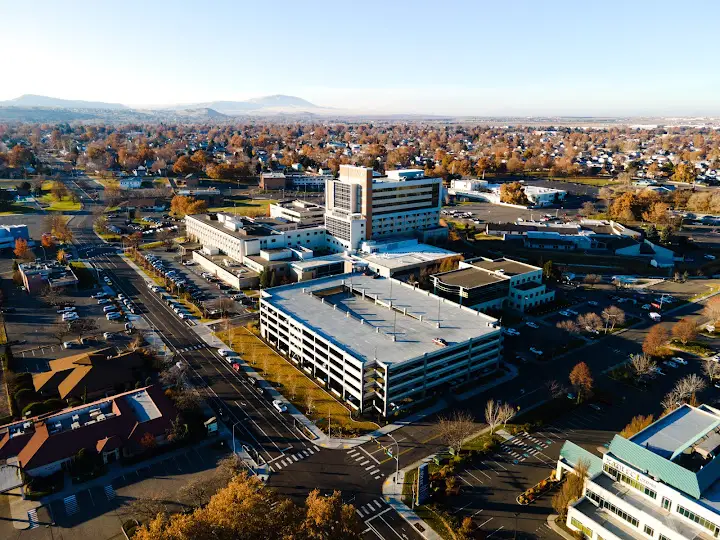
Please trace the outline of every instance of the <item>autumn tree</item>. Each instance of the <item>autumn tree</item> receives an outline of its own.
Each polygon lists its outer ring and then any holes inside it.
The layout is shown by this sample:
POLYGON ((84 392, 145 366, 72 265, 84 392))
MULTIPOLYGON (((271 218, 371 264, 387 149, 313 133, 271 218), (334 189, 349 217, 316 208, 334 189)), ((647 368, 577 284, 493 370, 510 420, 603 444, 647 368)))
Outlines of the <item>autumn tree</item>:
POLYGON ((642 345, 642 349, 644 353, 650 356, 659 356, 669 339, 669 334, 660 324, 651 327, 645 338, 642 345))
POLYGON ((644 429, 653 423, 654 419, 653 415, 649 415, 645 416, 641 415, 637 415, 631 419, 631 420, 623 429, 619 434, 621 436, 627 439, 631 437, 644 429))
POLYGON ((590 370, 588 366, 585 362, 581 362, 576 364, 570 373, 569 380, 577 395, 578 404, 591 395, 594 381, 590 370))
POLYGON ((556 323, 556 327, 561 330, 565 331, 572 334, 576 334, 581 332, 581 328, 576 321, 571 319, 560 321, 556 323))
POLYGON ((500 188, 500 201, 504 203, 527 206, 530 202, 525 193, 523 184, 517 182, 508 183, 502 184, 500 188))
POLYGON ((61 249, 57 251, 56 256, 56 260, 62 264, 66 262, 67 258, 67 254, 65 250, 61 249))
POLYGON ((568 508, 572 503, 580 498, 583 494, 585 481, 588 475, 590 464, 586 459, 580 459, 572 472, 568 473, 564 483, 559 491, 553 496, 552 505, 555 510, 563 521, 567 515, 568 508))
POLYGON ((676 182, 690 183, 694 183, 697 176, 696 168, 690 163, 684 162, 680 162, 675 168, 674 172, 671 177, 672 180, 676 182))
POLYGON ((586 284, 592 289, 594 286, 602 281, 602 277, 600 275, 594 274, 588 274, 584 277, 583 282, 586 284))
POLYGON ((13 252, 18 259, 24 260, 30 258, 31 252, 27 240, 18 237, 15 241, 15 246, 13 252))
POLYGON ((673 325, 671 331, 673 338, 679 341, 684 345, 693 340, 697 337, 698 331, 696 325, 691 319, 684 318, 673 325))
POLYGON ((43 234, 41 238, 41 243, 42 247, 47 248, 45 249, 54 247, 55 243, 55 242, 50 234, 43 234))
POLYGON ((714 296, 707 301, 703 310, 703 314, 709 318, 711 322, 715 322, 720 320, 720 296, 714 296))

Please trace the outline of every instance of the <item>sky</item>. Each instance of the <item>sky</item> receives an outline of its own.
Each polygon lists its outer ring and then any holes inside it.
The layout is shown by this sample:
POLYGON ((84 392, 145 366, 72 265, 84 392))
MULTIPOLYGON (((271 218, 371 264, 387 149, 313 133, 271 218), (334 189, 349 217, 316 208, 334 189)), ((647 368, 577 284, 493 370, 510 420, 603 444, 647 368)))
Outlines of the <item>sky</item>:
POLYGON ((302 1, 292 0, 190 2, 155 0, 91 1, 0 0, 0 101, 28 94, 138 105, 159 105, 245 99, 273 94, 295 95, 323 107, 374 113, 503 116, 571 115, 575 116, 720 115, 719 1, 712 0, 684 3, 662 0, 547 1, 425 0, 302 1))

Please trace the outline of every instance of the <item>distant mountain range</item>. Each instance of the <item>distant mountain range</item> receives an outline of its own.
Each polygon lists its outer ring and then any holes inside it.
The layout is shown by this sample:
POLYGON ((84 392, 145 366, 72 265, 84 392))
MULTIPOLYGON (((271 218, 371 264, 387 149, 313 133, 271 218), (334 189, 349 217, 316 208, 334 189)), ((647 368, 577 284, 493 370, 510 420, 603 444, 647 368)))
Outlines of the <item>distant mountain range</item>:
POLYGON ((110 103, 90 101, 74 100, 69 100, 38 95, 26 94, 17 98, 6 101, 0 101, 0 106, 7 107, 41 107, 54 108, 77 109, 97 109, 120 110, 126 110, 130 107, 117 103, 110 103))
POLYGON ((62 99, 45 96, 27 94, 17 98, 0 102, 0 121, 21 121, 44 122, 77 120, 86 121, 106 121, 122 122, 143 121, 147 122, 176 121, 213 121, 217 122, 230 121, 239 116, 267 117, 284 116, 308 116, 333 114, 333 110, 320 107, 299 97, 283 95, 275 95, 260 97, 244 101, 222 101, 142 108, 137 108, 117 103, 62 99))

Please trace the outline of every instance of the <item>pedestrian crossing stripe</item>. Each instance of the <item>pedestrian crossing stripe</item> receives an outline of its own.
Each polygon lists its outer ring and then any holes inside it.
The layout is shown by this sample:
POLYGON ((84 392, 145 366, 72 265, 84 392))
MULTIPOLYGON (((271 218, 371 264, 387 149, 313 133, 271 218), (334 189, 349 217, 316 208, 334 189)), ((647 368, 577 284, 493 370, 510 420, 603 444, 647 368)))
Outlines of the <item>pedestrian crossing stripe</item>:
POLYGON ((115 498, 116 494, 112 486, 113 485, 108 485, 104 486, 104 491, 106 496, 108 500, 112 500, 115 498))
POLYGON ((33 529, 38 527, 39 526, 38 522, 37 509, 32 509, 27 512, 28 516, 29 525, 29 529, 33 529))
POLYGON ((69 516, 73 515, 79 511, 79 506, 78 508, 77 500, 75 494, 70 496, 63 499, 67 515, 69 516))

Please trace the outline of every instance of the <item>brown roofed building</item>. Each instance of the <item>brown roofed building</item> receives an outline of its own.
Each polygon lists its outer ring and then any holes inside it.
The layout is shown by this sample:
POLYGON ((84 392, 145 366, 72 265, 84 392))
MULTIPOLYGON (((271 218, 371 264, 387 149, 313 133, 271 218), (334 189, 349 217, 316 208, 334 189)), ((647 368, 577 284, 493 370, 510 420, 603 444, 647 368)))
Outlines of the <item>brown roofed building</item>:
POLYGON ((0 427, 0 457, 9 463, 18 466, 31 476, 46 476, 59 470, 72 460, 81 449, 96 451, 106 463, 116 460, 122 455, 131 455, 144 451, 144 438, 151 437, 156 444, 163 444, 166 440, 166 434, 178 412, 159 386, 149 386, 46 416, 41 416, 0 427))
POLYGON ((58 395, 62 400, 71 397, 90 399, 95 399, 116 393, 118 387, 123 387, 127 383, 135 383, 143 374, 143 359, 137 352, 126 352, 118 355, 114 346, 102 349, 71 356, 50 361, 50 370, 33 375, 33 384, 36 392, 45 396, 53 396, 58 395))

